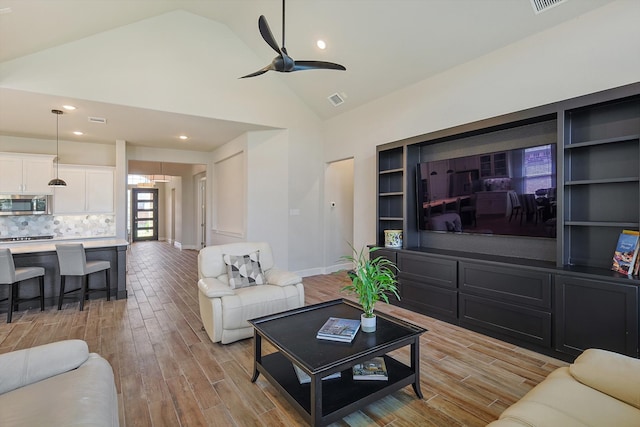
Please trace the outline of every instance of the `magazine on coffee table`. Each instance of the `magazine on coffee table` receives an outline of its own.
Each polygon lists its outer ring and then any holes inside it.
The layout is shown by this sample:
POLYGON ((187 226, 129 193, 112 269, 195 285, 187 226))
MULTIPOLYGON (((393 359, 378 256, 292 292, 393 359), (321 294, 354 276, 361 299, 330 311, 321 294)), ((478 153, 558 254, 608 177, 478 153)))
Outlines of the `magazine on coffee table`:
POLYGON ((317 333, 316 338, 326 340, 345 342, 351 342, 357 333, 360 327, 360 322, 359 320, 330 317, 320 329, 317 333))
MULTIPOLYGON (((309 375, 304 372, 301 368, 294 364, 292 364, 299 381, 300 384, 307 384, 311 382, 311 379, 309 375)), ((341 372, 337 372, 322 378, 323 381, 326 380, 341 378, 341 372)))
POLYGON ((367 380, 384 381, 388 380, 388 374, 385 362, 383 357, 376 357, 361 363, 354 365, 352 369, 353 373, 353 380, 367 380))

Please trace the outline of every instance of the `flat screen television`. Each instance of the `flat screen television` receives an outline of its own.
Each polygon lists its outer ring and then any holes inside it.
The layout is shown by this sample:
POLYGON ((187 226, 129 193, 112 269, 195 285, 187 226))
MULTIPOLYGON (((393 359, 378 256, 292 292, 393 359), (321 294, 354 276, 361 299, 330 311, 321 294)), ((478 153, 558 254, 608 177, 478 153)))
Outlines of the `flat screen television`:
POLYGON ((506 235, 551 238, 556 238, 556 143, 537 146, 418 163, 416 176, 418 229, 422 230, 493 235, 506 235))

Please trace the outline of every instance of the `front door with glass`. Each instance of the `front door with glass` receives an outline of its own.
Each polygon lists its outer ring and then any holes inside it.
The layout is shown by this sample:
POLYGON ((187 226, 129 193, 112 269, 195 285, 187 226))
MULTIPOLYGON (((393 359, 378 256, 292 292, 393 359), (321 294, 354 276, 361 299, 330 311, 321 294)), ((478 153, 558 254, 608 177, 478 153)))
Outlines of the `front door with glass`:
POLYGON ((158 240, 158 189, 138 188, 132 189, 132 242, 148 240, 158 240))

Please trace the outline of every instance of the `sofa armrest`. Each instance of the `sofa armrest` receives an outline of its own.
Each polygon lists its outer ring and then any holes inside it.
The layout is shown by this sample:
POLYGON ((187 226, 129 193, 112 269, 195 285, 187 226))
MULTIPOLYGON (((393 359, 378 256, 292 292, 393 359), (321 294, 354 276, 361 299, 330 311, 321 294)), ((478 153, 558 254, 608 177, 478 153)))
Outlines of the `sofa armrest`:
POLYGON ((599 349, 586 349, 569 368, 571 375, 578 381, 583 384, 640 409, 640 360, 619 354, 599 349))
POLYGON ((273 268, 264 272, 268 284, 280 286, 288 286, 295 285, 302 282, 302 280, 300 276, 296 274, 289 271, 282 270, 275 268, 273 268))
POLYGON ((219 280, 215 278, 208 277, 198 280, 198 287, 200 292, 209 298, 219 298, 225 296, 235 295, 235 291, 226 284, 219 280))
POLYGON ((75 369, 81 365, 88 359, 89 355, 87 343, 81 340, 66 340, 11 352, 0 355, 0 395, 16 389, 66 372, 75 369))

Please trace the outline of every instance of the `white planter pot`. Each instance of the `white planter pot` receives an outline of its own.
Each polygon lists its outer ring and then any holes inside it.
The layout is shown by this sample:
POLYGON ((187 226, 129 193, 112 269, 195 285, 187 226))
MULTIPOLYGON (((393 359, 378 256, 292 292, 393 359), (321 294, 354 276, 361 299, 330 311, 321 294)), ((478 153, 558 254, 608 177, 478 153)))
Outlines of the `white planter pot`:
POLYGON ((361 330, 366 333, 373 332, 375 332, 376 328, 376 316, 370 317, 365 317, 364 312, 361 316, 361 330))

